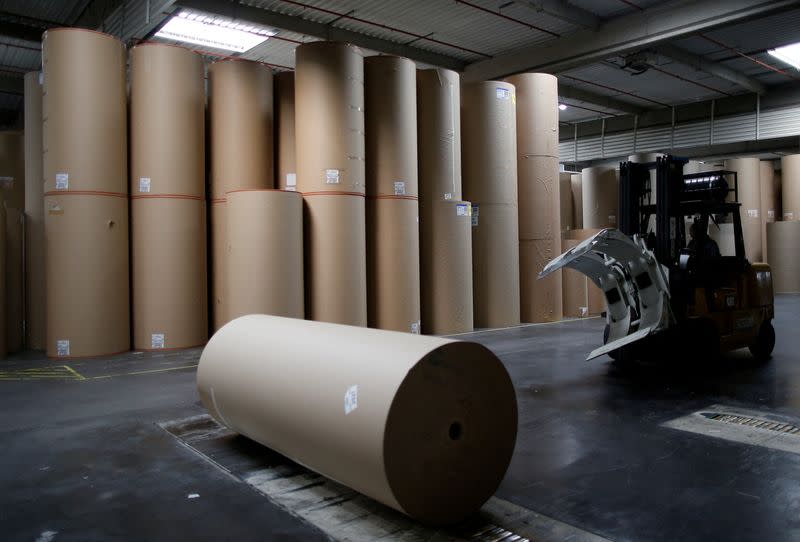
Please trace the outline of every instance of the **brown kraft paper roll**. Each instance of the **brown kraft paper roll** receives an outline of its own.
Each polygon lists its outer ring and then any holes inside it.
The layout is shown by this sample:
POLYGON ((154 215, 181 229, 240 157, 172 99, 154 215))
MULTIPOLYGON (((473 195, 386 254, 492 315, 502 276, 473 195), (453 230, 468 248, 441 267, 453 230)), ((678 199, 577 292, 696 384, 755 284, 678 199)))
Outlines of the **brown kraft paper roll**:
POLYGON ((774 291, 776 293, 800 293, 800 252, 798 248, 800 244, 800 221, 787 221, 767 223, 767 235, 769 262, 772 271, 774 291))
POLYGON ((440 200, 462 200, 460 104, 459 73, 437 67, 437 69, 417 70, 417 118, 420 197, 421 205, 440 200))
MULTIPOLYGON (((565 317, 576 318, 585 317, 589 315, 588 291, 588 280, 586 276, 574 269, 564 268, 562 278, 563 300, 563 312, 565 317)), ((562 241, 562 249, 566 251, 578 245, 579 241, 572 239, 566 239, 562 241)))
MULTIPOLYGON (((0 228, 0 360, 4 359, 7 354, 7 347, 6 328, 7 324, 6 303, 6 227, 0 228)), ((2 194, 0 194, 0 224, 5 225, 7 219, 4 199, 2 194)))
POLYGON ((233 321, 212 338, 202 355, 198 370, 198 390, 204 405, 218 422, 322 474, 428 525, 457 523, 477 511, 499 486, 511 459, 516 438, 517 408, 513 384, 500 361, 486 347, 473 343, 252 314, 233 321))
POLYGON ((205 89, 203 60, 199 54, 184 48, 169 45, 145 44, 134 47, 131 51, 131 182, 130 191, 132 195, 185 195, 205 197, 205 119, 205 89))
POLYGON ((25 129, 24 133, 25 145, 25 263, 26 277, 25 290, 26 348, 33 350, 43 350, 46 344, 45 331, 45 298, 44 225, 44 210, 43 191, 44 185, 42 135, 42 89, 39 81, 41 72, 30 72, 25 75, 25 110, 25 129))
POLYGON ((43 107, 44 191, 89 191, 128 194, 127 144, 126 52, 123 43, 108 34, 80 29, 60 28, 48 30, 43 37, 42 52, 44 76, 43 107))
POLYGON ((303 248, 303 199, 299 193, 289 191, 269 190, 230 191, 227 195, 227 247, 225 279, 225 296, 228 318, 232 320, 247 314, 268 314, 302 319, 304 315, 303 248))
POLYGON ((24 142, 23 133, 18 131, 0 131, 0 191, 7 207, 21 210, 25 209, 25 190, 26 186, 24 142))
POLYGON ((560 254, 553 239, 531 240, 520 239, 520 282, 521 304, 521 321, 531 323, 551 322, 561 320, 563 316, 562 293, 562 278, 561 273, 554 273, 540 280, 538 275, 549 261, 560 254))
POLYGON ((760 162, 758 158, 738 158, 725 161, 725 170, 737 171, 739 200, 741 204, 740 211, 745 247, 746 258, 752 262, 763 262, 761 233, 762 229, 760 191, 760 162))
POLYGON ((580 173, 573 173, 571 176, 570 183, 572 195, 572 229, 583 229, 583 209, 582 186, 582 178, 580 173))
POLYGON ((206 230, 206 205, 204 200, 186 197, 165 198, 134 198, 131 203, 132 243, 133 348, 139 350, 176 349, 203 345, 208 337, 208 320, 206 230))
POLYGON ((547 156, 559 158, 559 135, 558 84, 555 76, 542 73, 523 73, 506 78, 508 82, 516 87, 517 107, 517 135, 519 160, 531 156, 547 156))
POLYGON ((226 245, 227 241, 227 224, 226 199, 211 200, 210 219, 210 234, 211 238, 208 245, 210 249, 211 292, 209 294, 211 298, 211 316, 212 332, 218 330, 228 321, 224 293, 226 280, 225 275, 227 265, 226 261, 227 253, 226 245))
POLYGON ((422 327, 424 333, 442 335, 468 332, 474 330, 471 227, 472 219, 470 202, 450 200, 446 201, 436 201, 425 207, 421 206, 420 224, 421 232, 420 242, 422 327))
POLYGON ((571 180, 572 174, 568 172, 561 172, 559 175, 559 188, 560 210, 560 216, 561 232, 574 229, 573 207, 573 203, 571 185, 571 180))
POLYGON ((781 220, 781 212, 779 198, 778 186, 776 186, 776 178, 773 163, 766 161, 760 161, 760 208, 762 243, 762 253, 764 261, 768 261, 768 247, 766 237, 766 223, 781 220))
POLYGON ((417 126, 416 71, 414 62, 404 58, 385 56, 373 56, 365 59, 366 147, 366 182, 367 193, 372 196, 418 196, 417 126))
POLYGON ((296 108, 295 126, 296 132, 297 190, 301 192, 336 191, 361 193, 365 192, 364 87, 364 69, 363 54, 359 48, 343 43, 320 41, 301 45, 296 48, 295 92, 296 108))
POLYGON ((414 198, 388 197, 368 198, 367 203, 368 311, 369 326, 381 329, 417 333, 421 333, 420 284, 420 246, 418 201, 414 198))
POLYGON ((47 313, 47 356, 52 357, 84 357, 103 356, 126 351, 130 348, 129 264, 128 251, 128 198, 123 196, 84 195, 64 193, 45 196, 47 313))
MULTIPOLYGON (((561 230, 558 159, 553 157, 530 156, 532 157, 519 157, 518 165, 519 207, 519 221, 520 239, 555 239, 559 242, 561 230)), ((557 251, 560 245, 555 245, 557 251)))
POLYGON ((800 220, 800 154, 784 155, 781 160, 781 188, 782 220, 787 221, 791 221, 800 220))
POLYGON ((210 146, 211 163, 210 196, 214 199, 224 198, 227 191, 254 188, 274 188, 273 143, 273 79, 271 70, 268 66, 255 62, 237 59, 213 62, 208 69, 209 81, 210 146))
POLYGON ((518 208, 514 205, 492 204, 480 204, 472 205, 472 250, 473 266, 474 326, 481 328, 496 328, 520 325, 520 276, 518 218, 518 208))
POLYGON ((275 169, 276 173, 275 182, 276 188, 283 190, 296 190, 295 126, 295 98, 294 71, 284 71, 274 75, 275 109, 275 169))
POLYGON ((24 328, 23 324, 24 314, 23 238, 23 224, 24 218, 21 210, 13 208, 7 208, 4 226, 6 231, 5 257, 6 313, 6 327, 0 331, 6 333, 6 348, 10 354, 24 349, 24 328))
POLYGON ((365 202, 364 195, 341 194, 328 193, 304 194, 304 222, 305 250, 306 316, 312 320, 359 326, 367 326, 365 202))
MULTIPOLYGON (((606 310, 606 302, 604 292, 584 275, 580 274, 586 281, 587 296, 588 304, 588 316, 595 316, 599 315, 606 310)), ((578 229, 567 232, 565 243, 572 241, 579 243, 602 231, 602 227, 592 229, 578 229)), ((569 246, 563 246, 563 253, 571 247, 569 246)))
POLYGON ((619 185, 618 172, 610 167, 597 166, 583 169, 581 174, 583 213, 583 229, 616 228, 618 223, 619 185))

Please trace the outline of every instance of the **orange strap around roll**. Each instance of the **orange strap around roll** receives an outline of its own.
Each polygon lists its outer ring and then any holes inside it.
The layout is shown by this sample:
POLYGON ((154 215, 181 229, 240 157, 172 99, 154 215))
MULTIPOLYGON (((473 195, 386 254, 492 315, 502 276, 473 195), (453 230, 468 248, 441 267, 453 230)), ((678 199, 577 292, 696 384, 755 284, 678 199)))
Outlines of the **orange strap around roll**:
POLYGON ((320 195, 333 196, 355 196, 366 197, 364 193, 358 192, 336 191, 320 191, 316 192, 306 192, 300 193, 304 196, 316 196, 320 195))
POLYGON ((91 191, 69 190, 57 190, 55 191, 49 191, 44 193, 44 196, 76 195, 93 195, 97 196, 118 197, 128 199, 128 193, 107 192, 103 191, 91 191))
POLYGON ((255 188, 250 189, 238 189, 227 191, 226 195, 228 194, 242 192, 273 192, 271 191, 279 192, 294 193, 300 195, 300 193, 293 190, 275 189, 271 189, 265 188, 261 189, 255 188))
POLYGON ((212 198, 210 201, 211 204, 215 204, 226 203, 228 199, 224 198, 212 198))
POLYGON ((191 195, 177 194, 139 194, 135 195, 131 195, 130 198, 131 200, 140 199, 178 199, 195 200, 204 201, 206 197, 202 196, 191 195))

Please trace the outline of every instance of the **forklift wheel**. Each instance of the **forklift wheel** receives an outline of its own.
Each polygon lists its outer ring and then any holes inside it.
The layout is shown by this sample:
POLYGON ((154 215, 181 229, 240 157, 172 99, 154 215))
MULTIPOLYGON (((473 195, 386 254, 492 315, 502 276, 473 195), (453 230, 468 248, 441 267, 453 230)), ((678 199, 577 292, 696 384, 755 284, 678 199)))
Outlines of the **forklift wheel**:
POLYGON ((755 341, 749 348, 751 353, 757 361, 764 362, 770 358, 775 345, 775 341, 776 339, 774 327, 772 326, 771 321, 766 321, 762 323, 755 341))

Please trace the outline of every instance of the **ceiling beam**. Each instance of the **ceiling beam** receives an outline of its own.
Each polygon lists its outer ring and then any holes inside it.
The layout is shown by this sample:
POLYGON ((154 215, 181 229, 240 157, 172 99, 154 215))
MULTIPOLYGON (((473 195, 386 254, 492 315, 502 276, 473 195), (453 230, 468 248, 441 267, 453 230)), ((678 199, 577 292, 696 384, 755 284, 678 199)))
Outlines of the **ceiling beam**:
POLYGON ((233 19, 241 20, 307 35, 326 40, 348 42, 363 48, 408 58, 423 63, 459 71, 464 69, 465 63, 455 58, 424 50, 399 43, 377 38, 325 24, 304 19, 300 17, 283 14, 259 8, 229 2, 222 0, 178 0, 175 5, 233 19))
POLYGON ((743 74, 722 64, 709 60, 700 55, 689 52, 679 47, 669 44, 664 44, 656 47, 655 52, 660 55, 671 59, 700 71, 713 75, 717 77, 734 83, 749 91, 759 94, 765 94, 767 89, 765 85, 756 79, 743 74))
POLYGON ((569 100, 575 100, 593 104, 608 109, 628 114, 642 114, 646 109, 611 97, 599 94, 574 87, 566 86, 559 82, 558 89, 558 93, 559 97, 569 100))
POLYGON ((599 61, 610 57, 653 46, 668 41, 797 7, 797 0, 706 0, 699 2, 688 0, 672 0, 640 12, 616 18, 602 24, 596 31, 583 30, 541 45, 532 46, 471 64, 466 68, 464 79, 470 81, 493 79, 527 71, 556 73, 599 61))
POLYGON ((514 0, 514 2, 530 9, 538 13, 544 13, 552 17, 586 28, 593 29, 597 29, 603 21, 602 19, 593 13, 571 4, 564 0, 514 0))

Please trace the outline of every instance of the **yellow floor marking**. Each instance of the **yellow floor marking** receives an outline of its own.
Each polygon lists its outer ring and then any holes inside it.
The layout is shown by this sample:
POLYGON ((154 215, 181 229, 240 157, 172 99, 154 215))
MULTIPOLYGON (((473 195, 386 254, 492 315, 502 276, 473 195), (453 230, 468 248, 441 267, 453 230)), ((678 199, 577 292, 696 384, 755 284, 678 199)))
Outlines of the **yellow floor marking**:
POLYGON ((66 365, 62 367, 66 369, 75 376, 77 380, 85 380, 85 377, 70 367, 66 365))
POLYGON ((473 331, 447 335, 441 335, 441 337, 456 337, 460 336, 508 330, 549 325, 568 323, 578 321, 583 321, 597 319, 603 317, 598 315, 598 316, 567 318, 560 320, 551 322, 529 323, 500 328, 492 328, 480 329, 473 331))
POLYGON ((0 380, 10 381, 13 380, 34 380, 51 379, 74 380, 82 380, 84 377, 69 367, 65 366, 36 367, 17 369, 11 369, 0 372, 0 380))
POLYGON ((90 380, 103 379, 115 377, 138 375, 157 373, 184 369, 191 368, 196 368, 198 364, 196 364, 174 367, 159 369, 148 370, 125 373, 112 374, 108 375, 103 375, 91 377, 84 377, 84 380, 90 380))

